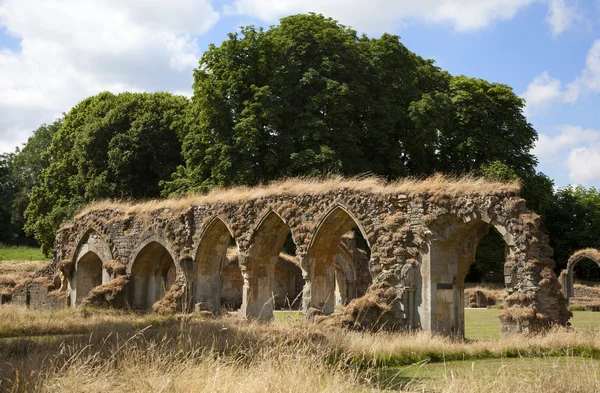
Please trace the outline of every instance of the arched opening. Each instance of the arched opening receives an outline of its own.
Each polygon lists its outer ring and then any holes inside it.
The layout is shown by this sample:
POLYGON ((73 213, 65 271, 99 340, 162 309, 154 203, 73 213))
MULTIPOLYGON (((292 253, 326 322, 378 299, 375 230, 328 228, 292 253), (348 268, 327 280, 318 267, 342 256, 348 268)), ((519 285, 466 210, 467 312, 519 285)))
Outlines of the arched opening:
POLYGON ((275 282, 275 272, 279 260, 279 256, 283 249, 290 230, 289 226, 283 221, 279 215, 272 211, 267 214, 261 221, 256 230, 249 248, 244 277, 244 283, 242 315, 246 317, 264 319, 272 319, 277 293, 275 282))
POLYGON ((502 279, 505 285, 504 267, 512 252, 510 246, 495 228, 486 222, 476 219, 465 223, 444 222, 433 228, 434 235, 429 244, 429 249, 422 256, 423 298, 418 311, 419 315, 426 317, 422 319, 423 328, 427 330, 464 337, 465 282, 471 267, 478 257, 484 260, 492 266, 491 274, 485 264, 473 269, 469 276, 479 278, 496 276, 498 272, 502 272, 502 279), (485 235, 489 236, 478 254, 478 245, 485 235))
POLYGON ((300 309, 302 302, 302 293, 304 282, 302 276, 302 272, 299 261, 296 257, 296 247, 294 243, 290 232, 289 232, 284 243, 282 251, 280 253, 275 266, 274 281, 274 306, 276 310, 287 309, 300 309))
POLYGON ((153 304, 164 297, 165 294, 176 281, 176 270, 172 256, 169 252, 163 245, 156 241, 151 241, 140 250, 136 256, 131 269, 132 281, 132 289, 130 302, 133 308, 143 310, 147 310, 151 309, 153 304))
POLYGON ((228 308, 241 307, 241 293, 243 281, 237 258, 237 247, 229 229, 221 219, 216 218, 209 225, 202 235, 195 258, 195 280, 193 289, 195 302, 200 304, 200 308, 217 314, 223 304, 228 308))
POLYGON ((105 238, 92 228, 88 228, 79 239, 76 250, 73 255, 71 264, 61 267, 61 273, 56 288, 66 291, 70 291, 70 300, 71 306, 76 306, 85 298, 89 295, 90 291, 95 287, 111 279, 102 265, 112 259, 112 254, 109 246, 105 238))
MULTIPOLYGON (((465 310, 464 315, 465 334, 467 338, 479 336, 482 334, 477 330, 488 330, 489 324, 481 325, 489 319, 482 316, 489 311, 483 311, 474 309, 484 309, 495 306, 501 306, 507 294, 504 278, 504 266, 508 251, 506 242, 493 227, 489 227, 488 233, 481 238, 477 245, 474 260, 468 269, 464 281, 463 297, 465 310)), ((499 325, 499 320, 494 317, 493 321, 499 325)))
POLYGON ((327 314, 333 313, 335 307, 344 305, 354 298, 363 296, 371 282, 371 278, 368 268, 368 261, 370 257, 370 248, 357 221, 342 207, 336 207, 330 212, 319 226, 309 248, 307 258, 308 258, 309 280, 305 294, 306 299, 302 302, 305 313, 310 307, 316 308, 327 314))
POLYGON ((74 279, 76 290, 76 296, 75 303, 80 304, 83 299, 87 297, 92 289, 102 284, 102 271, 103 265, 102 261, 98 255, 92 251, 88 251, 77 261, 74 273, 74 279))
POLYGON ((243 302, 243 291, 244 279, 238 261, 238 247, 232 239, 227 250, 225 259, 221 275, 222 288, 221 297, 221 307, 226 310, 231 311, 240 309, 243 302))
POLYGON ((572 274, 573 290, 572 295, 569 299, 569 304, 574 305, 584 306, 587 310, 600 311, 600 309, 596 306, 600 297, 600 264, 594 260, 587 257, 583 257, 571 266, 572 274))

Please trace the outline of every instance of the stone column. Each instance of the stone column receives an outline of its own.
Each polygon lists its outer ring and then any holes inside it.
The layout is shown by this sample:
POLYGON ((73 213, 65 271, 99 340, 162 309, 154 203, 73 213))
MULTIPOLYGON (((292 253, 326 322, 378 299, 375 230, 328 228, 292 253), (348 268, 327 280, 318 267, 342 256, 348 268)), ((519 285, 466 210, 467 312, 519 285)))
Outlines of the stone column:
POLYGON ((243 293, 242 297, 243 301, 239 314, 243 318, 267 320, 273 319, 273 308, 274 298, 273 294, 274 278, 274 264, 270 264, 266 266, 249 266, 248 262, 248 256, 239 253, 238 257, 241 264, 242 275, 244 279, 243 293))

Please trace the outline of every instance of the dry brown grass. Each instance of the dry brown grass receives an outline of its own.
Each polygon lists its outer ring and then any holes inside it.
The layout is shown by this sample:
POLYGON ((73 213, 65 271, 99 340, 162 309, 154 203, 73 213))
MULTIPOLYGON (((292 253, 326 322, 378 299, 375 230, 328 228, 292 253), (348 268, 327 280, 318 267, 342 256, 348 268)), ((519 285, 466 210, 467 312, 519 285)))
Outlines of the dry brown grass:
POLYGON ((41 261, 34 261, 17 260, 13 261, 0 261, 0 295, 11 295, 16 285, 30 279, 33 274, 39 269, 44 267, 49 262, 41 261))
MULTIPOLYGON (((232 319, 207 320, 191 316, 162 317, 155 314, 138 315, 114 311, 65 310, 58 312, 34 312, 14 307, 0 307, 0 331, 8 324, 23 326, 31 324, 45 325, 51 329, 71 324, 71 330, 84 325, 86 336, 38 341, 0 340, 0 355, 4 367, 0 367, 1 390, 50 392, 63 391, 82 392, 149 391, 204 392, 287 392, 390 391, 379 375, 387 366, 416 365, 423 361, 436 362, 483 358, 560 356, 568 360, 573 354, 585 352, 596 356, 600 351, 600 330, 579 332, 557 329, 543 336, 513 336, 497 341, 464 342, 427 333, 355 332, 303 323, 273 324, 253 323, 232 319)), ((598 390, 598 363, 584 364, 575 362, 561 369, 536 366, 534 362, 527 373, 509 372, 501 367, 483 379, 477 374, 468 372, 454 373, 449 370, 443 374, 441 383, 433 385, 427 381, 409 380, 403 391, 474 392, 529 391, 540 389, 550 392, 576 391, 590 392, 598 390)))
POLYGON ((117 277, 107 282, 92 289, 87 297, 83 299, 82 304, 83 306, 106 307, 120 305, 116 300, 117 296, 123 296, 125 287, 129 284, 129 279, 125 276, 117 276, 117 277))
POLYGON ((464 195, 492 195, 500 193, 519 194, 521 184, 517 181, 507 183, 503 182, 496 182, 471 176, 453 177, 438 174, 426 179, 407 178, 392 182, 386 182, 376 177, 366 177, 346 178, 338 176, 325 179, 305 178, 294 178, 273 182, 265 186, 250 187, 216 188, 206 194, 195 194, 163 200, 154 200, 138 203, 110 200, 98 201, 84 208, 76 214, 75 218, 79 218, 93 211, 110 210, 116 210, 127 216, 160 209, 169 209, 180 210, 195 205, 222 203, 231 203, 268 197, 274 195, 310 195, 325 194, 336 190, 347 189, 362 192, 387 195, 396 194, 414 195, 419 194, 428 195, 434 197, 454 197, 464 195))

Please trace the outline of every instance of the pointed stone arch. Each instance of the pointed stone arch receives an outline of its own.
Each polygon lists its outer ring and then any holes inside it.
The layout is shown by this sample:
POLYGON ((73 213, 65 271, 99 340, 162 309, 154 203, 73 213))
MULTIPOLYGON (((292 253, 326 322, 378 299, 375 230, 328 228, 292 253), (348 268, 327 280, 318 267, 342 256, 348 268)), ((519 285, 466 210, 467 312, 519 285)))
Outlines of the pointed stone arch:
POLYGON ((109 244, 99 232, 94 228, 87 228, 79 238, 77 245, 72 257, 71 269, 64 268, 62 273, 68 280, 68 286, 70 290, 70 299, 72 307, 78 305, 89 293, 93 288, 111 279, 103 266, 112 259, 112 252, 109 244))
POLYGON ((163 298, 165 294, 175 282, 178 274, 178 270, 175 261, 175 256, 163 240, 157 236, 150 236, 143 241, 136 249, 132 256, 132 261, 128 268, 128 272, 132 277, 131 282, 130 303, 133 308, 141 310, 150 310, 155 302, 163 298))
POLYGON ((210 309, 213 313, 217 313, 221 306, 221 301, 223 286, 223 279, 222 274, 227 258, 227 253, 231 240, 235 241, 232 231, 222 218, 218 216, 212 219, 205 227, 201 233, 199 242, 194 255, 194 268, 193 287, 192 289, 194 301, 202 304, 202 309, 210 309))
POLYGON ((244 277, 243 302, 240 312, 242 316, 248 318, 273 319, 274 297, 274 279, 275 267, 287 236, 292 229, 275 210, 270 210, 262 215, 252 234, 249 248, 242 264, 242 273, 244 277))
POLYGON ((335 304, 336 272, 335 266, 337 251, 343 235, 354 228, 358 228, 367 242, 368 247, 371 248, 371 241, 368 237, 361 222, 344 206, 336 204, 321 219, 309 244, 305 266, 306 283, 303 298, 303 308, 306 313, 311 306, 317 308, 327 315, 333 312, 335 304))
POLYGON ((464 283, 468 270, 475 260, 476 251, 480 240, 491 230, 496 231, 505 242, 505 257, 504 261, 505 283, 508 291, 512 291, 513 279, 511 268, 514 264, 514 254, 521 251, 516 247, 513 233, 504 225, 497 222, 489 217, 476 214, 460 217, 452 215, 442 216, 429 227, 430 232, 427 238, 425 248, 420 255, 421 267, 420 276, 423 280, 419 284, 421 290, 417 290, 417 314, 420 325, 423 329, 463 337, 464 333, 464 283))

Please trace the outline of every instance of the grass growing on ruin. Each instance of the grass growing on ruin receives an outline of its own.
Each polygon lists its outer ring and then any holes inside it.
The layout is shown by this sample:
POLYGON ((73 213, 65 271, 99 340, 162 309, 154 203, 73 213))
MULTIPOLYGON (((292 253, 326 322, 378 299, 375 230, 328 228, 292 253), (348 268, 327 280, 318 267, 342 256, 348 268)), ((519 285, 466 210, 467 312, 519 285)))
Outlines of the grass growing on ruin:
POLYGON ((29 247, 23 246, 8 246, 0 243, 0 263, 6 261, 48 261, 48 258, 43 255, 40 248, 29 247))
POLYGON ((11 294, 16 284, 32 276, 36 271, 45 266, 48 262, 44 261, 14 260, 2 260, 0 263, 0 295, 11 294))
POLYGON ((500 193, 507 193, 518 194, 520 190, 520 181, 502 182, 470 176, 454 177, 446 175, 437 174, 426 179, 414 178, 405 178, 392 182, 387 182, 377 177, 364 176, 352 178, 346 178, 339 176, 334 176, 326 178, 291 178, 279 181, 275 181, 267 185, 252 187, 243 186, 228 188, 216 188, 205 194, 195 194, 182 197, 163 200, 153 200, 141 203, 130 203, 122 201, 110 200, 98 201, 84 208, 76 214, 75 219, 79 218, 91 212, 109 209, 117 210, 126 215, 138 214, 163 208, 176 209, 186 209, 193 205, 220 203, 232 203, 269 197, 275 195, 309 195, 325 194, 334 190, 347 189, 359 192, 388 195, 398 194, 413 195, 429 195, 433 197, 454 197, 462 195, 492 195, 500 193))

